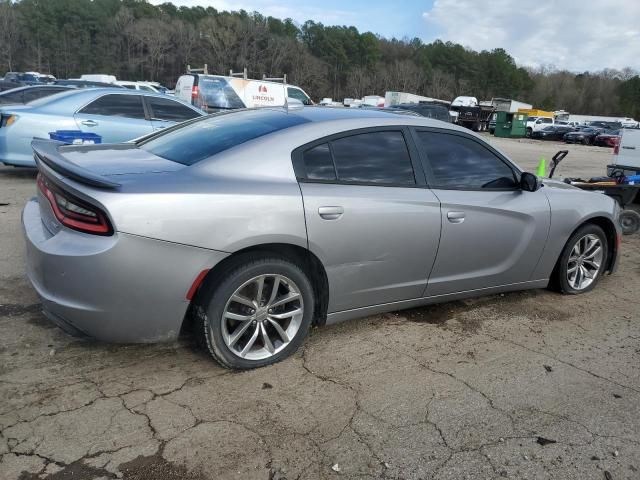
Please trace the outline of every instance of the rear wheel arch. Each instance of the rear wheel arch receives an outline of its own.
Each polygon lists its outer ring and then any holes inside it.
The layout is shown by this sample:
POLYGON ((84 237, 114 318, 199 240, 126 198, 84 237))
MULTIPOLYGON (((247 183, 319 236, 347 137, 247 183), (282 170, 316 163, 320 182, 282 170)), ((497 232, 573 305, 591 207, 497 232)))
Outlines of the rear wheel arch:
POLYGON ((256 259, 268 257, 280 257, 296 264, 308 275, 314 289, 315 313, 311 324, 319 326, 325 325, 329 296, 328 278, 324 267, 320 260, 309 250, 294 244, 274 243, 251 246, 233 253, 209 270, 197 289, 188 309, 187 317, 183 323, 183 328, 190 323, 193 311, 193 306, 200 304, 211 295, 222 279, 239 265, 256 259))

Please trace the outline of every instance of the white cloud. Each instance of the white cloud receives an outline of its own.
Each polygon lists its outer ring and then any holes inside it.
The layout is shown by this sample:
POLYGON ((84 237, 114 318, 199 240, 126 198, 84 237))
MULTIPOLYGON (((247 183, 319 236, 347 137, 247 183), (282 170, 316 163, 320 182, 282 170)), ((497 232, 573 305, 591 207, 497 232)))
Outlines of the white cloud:
POLYGON ((490 49, 501 47, 508 51, 520 65, 534 66, 549 65, 574 71, 595 70, 630 67, 640 70, 640 0, 532 0, 521 2, 506 0, 492 0, 484 3, 473 0, 435 0, 432 8, 423 14, 429 39, 438 38, 455 42, 477 50, 490 49))

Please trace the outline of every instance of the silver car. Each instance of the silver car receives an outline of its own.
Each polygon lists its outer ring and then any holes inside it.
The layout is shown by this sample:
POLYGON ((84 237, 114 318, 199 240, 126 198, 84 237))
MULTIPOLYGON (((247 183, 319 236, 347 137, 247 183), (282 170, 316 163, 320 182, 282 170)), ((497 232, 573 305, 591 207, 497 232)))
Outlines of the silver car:
POLYGON ((66 331, 112 342, 154 342, 175 339, 188 324, 215 359, 224 366, 243 369, 267 365, 289 356, 299 347, 311 325, 324 325, 362 316, 474 296, 555 285, 566 294, 589 292, 603 275, 615 270, 620 234, 614 200, 524 172, 509 159, 470 131, 440 121, 373 110, 308 107, 296 109, 260 109, 218 114, 184 123, 126 145, 62 146, 50 141, 33 141, 38 170, 38 196, 27 203, 23 214, 28 276, 40 296, 45 314, 66 331))

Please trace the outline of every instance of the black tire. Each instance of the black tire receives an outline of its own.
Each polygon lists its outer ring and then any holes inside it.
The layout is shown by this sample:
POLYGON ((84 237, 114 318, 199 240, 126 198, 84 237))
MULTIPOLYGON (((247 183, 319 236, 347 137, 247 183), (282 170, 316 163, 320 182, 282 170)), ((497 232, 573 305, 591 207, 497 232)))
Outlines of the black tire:
POLYGON ((640 214, 632 210, 623 210, 619 216, 619 220, 621 227, 623 235, 630 235, 636 233, 640 230, 640 214))
POLYGON ((532 128, 528 127, 530 128, 526 128, 525 135, 525 137, 530 138, 532 137, 532 128))
POLYGON ((293 354, 301 345, 309 330, 314 314, 314 297, 312 284, 302 267, 287 259, 267 253, 243 258, 239 263, 231 268, 221 280, 204 288, 197 301, 194 312, 194 331, 199 344, 205 345, 212 357, 223 367, 237 369, 248 369, 261 367, 275 363, 293 354), (298 331, 284 349, 265 359, 257 360, 249 360, 236 355, 224 342, 222 328, 224 310, 228 300, 241 285, 255 277, 269 274, 281 275, 293 281, 299 289, 304 305, 302 318, 298 331))
POLYGON ((581 227, 570 237, 565 246, 555 268, 551 284, 553 286, 563 293, 572 295, 585 293, 591 291, 597 284, 603 275, 606 268, 606 262, 608 258, 608 252, 609 248, 607 238, 603 230, 599 226, 592 224, 586 224, 581 227), (569 258, 577 242, 584 237, 590 234, 597 236, 602 244, 603 252, 601 264, 592 282, 586 287, 581 289, 577 289, 569 283, 568 276, 568 268, 569 258))

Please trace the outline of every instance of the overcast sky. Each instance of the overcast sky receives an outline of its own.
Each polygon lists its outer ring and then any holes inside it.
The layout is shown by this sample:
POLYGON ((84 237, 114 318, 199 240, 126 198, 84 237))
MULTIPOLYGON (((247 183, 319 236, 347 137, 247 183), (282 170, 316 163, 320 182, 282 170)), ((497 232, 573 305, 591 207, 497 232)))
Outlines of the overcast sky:
MULTIPOLYGON (((530 1, 498 0, 482 1, 472 0, 216 0, 172 0, 173 4, 212 6, 220 10, 236 10, 243 9, 281 18, 291 18, 300 23, 309 19, 329 25, 353 25, 362 31, 371 31, 387 37, 418 37, 428 43, 437 38, 453 41, 477 50, 504 47, 520 65, 532 66, 549 65, 574 71, 595 70, 630 67, 640 70, 640 0, 534 0, 530 1)), ((151 0, 155 5, 167 0, 151 0)))

